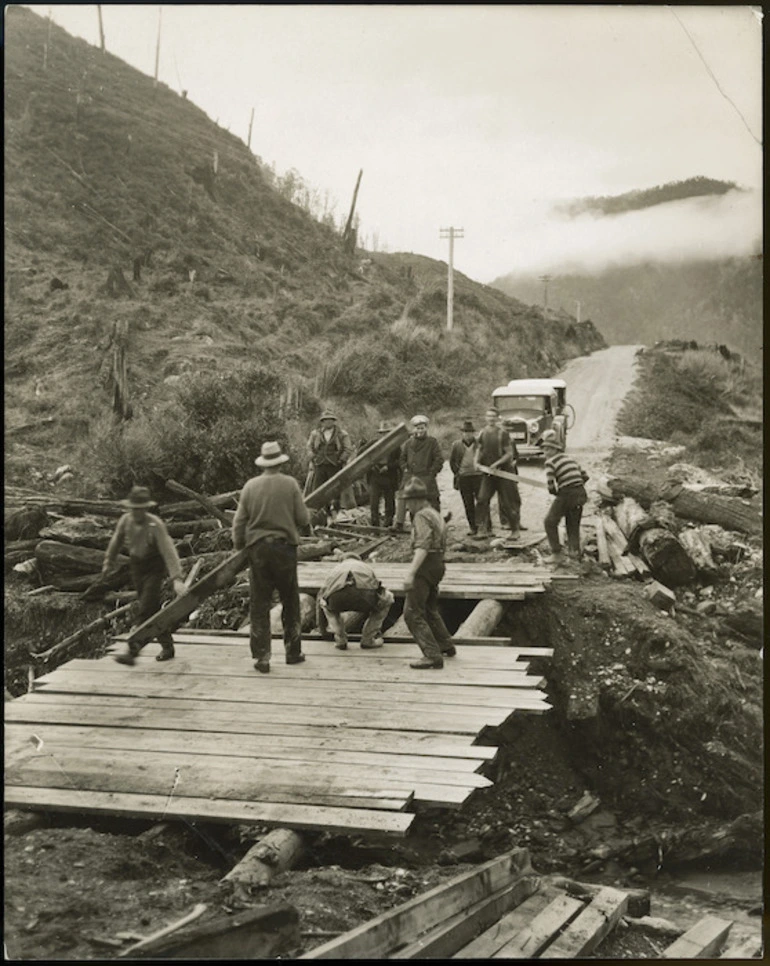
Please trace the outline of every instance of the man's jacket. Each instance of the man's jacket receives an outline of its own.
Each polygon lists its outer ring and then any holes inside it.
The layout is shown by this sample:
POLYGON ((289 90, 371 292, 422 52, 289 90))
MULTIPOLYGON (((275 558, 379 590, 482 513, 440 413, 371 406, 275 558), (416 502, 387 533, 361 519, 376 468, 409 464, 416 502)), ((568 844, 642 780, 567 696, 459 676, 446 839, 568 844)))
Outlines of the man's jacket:
POLYGON ((425 482, 434 481, 443 466, 443 459, 438 442, 434 437, 426 436, 421 439, 412 437, 404 443, 401 452, 400 463, 404 479, 413 476, 417 476, 425 482))
MULTIPOLYGON (((369 482, 373 479, 377 479, 395 488, 399 485, 400 473, 400 449, 396 447, 383 457, 368 470, 366 475, 369 482)), ((359 455, 381 439, 380 435, 364 444, 359 450, 359 455)))
POLYGON ((308 440, 308 453, 312 462, 315 466, 330 465, 341 467, 350 459, 353 451, 352 443, 349 435, 345 430, 335 426, 328 442, 324 437, 322 429, 317 428, 312 431, 308 440))

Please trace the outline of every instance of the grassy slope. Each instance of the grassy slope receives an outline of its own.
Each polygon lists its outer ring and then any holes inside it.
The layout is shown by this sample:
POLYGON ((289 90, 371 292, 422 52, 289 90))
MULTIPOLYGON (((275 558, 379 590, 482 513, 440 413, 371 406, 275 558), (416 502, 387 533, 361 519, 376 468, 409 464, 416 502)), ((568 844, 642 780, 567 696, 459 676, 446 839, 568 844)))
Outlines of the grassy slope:
POLYGON ((455 332, 444 334, 445 264, 413 255, 345 256, 335 233, 278 194, 256 159, 239 139, 218 127, 196 106, 120 61, 53 26, 47 72, 41 66, 47 23, 21 6, 6 11, 6 425, 13 428, 50 413, 58 418, 54 426, 15 435, 7 466, 20 480, 30 464, 74 459, 75 445, 110 408, 111 333, 116 322, 129 322, 129 379, 135 411, 147 410, 175 391, 162 381, 168 376, 226 369, 245 361, 265 363, 280 372, 306 418, 322 404, 333 404, 362 431, 381 415, 406 415, 420 407, 456 422, 459 408, 480 411, 493 387, 508 377, 552 374, 565 359, 605 344, 591 324, 576 326, 567 315, 543 327, 541 311, 456 275, 455 332), (118 265, 130 281, 133 258, 150 248, 153 255, 131 295, 111 299, 104 286, 110 269, 118 265), (215 150, 219 159, 212 197, 201 182, 200 169, 210 167, 215 150), (54 275, 70 286, 62 292, 49 290, 54 275), (216 280, 220 269, 232 280, 216 280))

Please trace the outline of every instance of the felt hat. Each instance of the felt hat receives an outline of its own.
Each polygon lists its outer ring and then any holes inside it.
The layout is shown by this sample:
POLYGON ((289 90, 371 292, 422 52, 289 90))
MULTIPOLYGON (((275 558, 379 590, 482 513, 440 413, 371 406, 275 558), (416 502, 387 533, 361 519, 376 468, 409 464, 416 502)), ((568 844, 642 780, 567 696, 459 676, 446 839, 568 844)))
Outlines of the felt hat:
POLYGON ((289 458, 286 454, 282 453, 279 443, 275 441, 267 441, 261 445, 261 453, 255 460, 255 464, 260 467, 269 467, 274 466, 288 462, 289 458))
POLYGON ((411 422, 413 426, 422 425, 428 425, 429 421, 428 417, 424 415, 416 415, 412 418, 411 422))
POLYGON ((462 432, 475 432, 475 428, 471 419, 464 419, 462 426, 462 432))
POLYGON ((564 448, 555 431, 553 430, 546 430, 543 435, 542 440, 542 444, 543 448, 549 448, 558 451, 562 451, 564 448))
POLYGON ((150 492, 147 487, 139 486, 133 486, 127 499, 120 501, 122 506, 129 508, 148 508, 158 505, 151 498, 150 492))
POLYGON ((328 410, 324 410, 319 418, 321 422, 322 421, 327 419, 330 420, 337 421, 336 415, 332 412, 328 410))
POLYGON ((389 422, 385 421, 381 421, 378 429, 378 433, 382 434, 390 432, 392 428, 389 422))
POLYGON ((412 499, 427 499, 428 493, 427 488, 423 481, 418 478, 411 478, 402 491, 402 497, 405 501, 412 499))

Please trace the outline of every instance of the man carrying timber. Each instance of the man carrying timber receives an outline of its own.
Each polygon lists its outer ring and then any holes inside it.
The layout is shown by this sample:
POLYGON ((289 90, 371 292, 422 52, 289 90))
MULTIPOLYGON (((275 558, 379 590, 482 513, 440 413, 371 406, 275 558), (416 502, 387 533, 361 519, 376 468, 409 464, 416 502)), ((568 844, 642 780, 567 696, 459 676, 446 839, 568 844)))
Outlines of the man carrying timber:
MULTIPOLYGON (((400 463, 402 483, 414 478, 421 480, 426 488, 428 502, 436 511, 440 511, 440 497, 436 478, 443 465, 443 458, 438 441, 435 437, 428 435, 428 417, 424 415, 417 415, 412 418, 412 435, 403 445, 401 449, 400 463)), ((397 508, 395 530, 400 531, 404 529, 406 507, 403 499, 397 501, 397 508)))
POLYGON ((342 618, 342 613, 350 611, 364 613, 366 617, 361 636, 360 649, 376 649, 384 646, 381 634, 382 625, 394 601, 394 595, 383 587, 371 565, 365 562, 356 553, 348 552, 345 557, 328 575, 316 598, 316 614, 318 627, 323 635, 327 626, 333 631, 337 650, 348 649, 347 633, 342 618))
POLYGON ((476 508, 482 480, 482 473, 477 470, 476 459, 478 451, 478 443, 472 421, 468 418, 464 420, 462 427, 462 437, 453 443, 450 455, 450 466, 454 480, 454 487, 459 490, 462 499, 469 528, 469 535, 475 535, 478 530, 478 522, 476 508))
MULTIPOLYGON (((389 529, 393 524, 395 512, 395 500, 400 478, 400 448, 396 447, 374 464, 367 473, 367 482, 369 490, 371 525, 378 528, 380 524, 380 505, 384 500, 384 526, 389 529)), ((378 436, 364 444, 359 452, 363 452, 385 436, 392 428, 388 423, 383 421, 379 425, 378 436)))
MULTIPOLYGON (((497 493, 501 523, 510 527, 513 539, 519 537, 521 500, 516 482, 485 474, 480 489, 477 505, 477 511, 482 522, 483 532, 491 533, 491 516, 490 505, 493 494, 497 493)), ((485 426, 479 434, 479 449, 477 461, 482 466, 512 472, 518 455, 508 432, 499 426, 499 415, 496 409, 488 409, 485 415, 485 426)))
POLYGON ((299 485, 294 478, 282 473, 281 467, 289 458, 274 440, 263 443, 255 464, 263 470, 262 474, 247 481, 242 490, 232 527, 233 546, 236 551, 247 547, 250 567, 250 647, 255 669, 261 673, 269 673, 271 650, 270 611, 273 591, 277 589, 281 602, 286 664, 294 665, 305 661, 305 655, 301 653, 301 622, 297 567, 297 548, 299 541, 299 530, 309 528, 309 516, 299 485))
MULTIPOLYGON (((187 590, 182 577, 180 561, 174 544, 163 521, 157 516, 146 511, 157 504, 150 498, 149 488, 134 485, 127 499, 120 502, 128 511, 120 517, 107 549, 102 569, 103 576, 107 576, 114 568, 117 556, 124 547, 128 550, 132 582, 137 594, 136 626, 140 625, 160 610, 162 584, 167 571, 173 582, 174 590, 179 597, 187 590)), ((175 657, 173 638, 170 631, 159 633, 157 637, 162 649, 156 657, 156 661, 167 661, 175 657)), ((119 663, 132 666, 143 645, 130 644, 124 653, 116 655, 115 660, 119 663)))
POLYGON ((557 564, 565 563, 561 550, 558 529, 559 522, 564 517, 566 526, 569 558, 576 562, 580 556, 580 526, 583 507, 587 500, 585 484, 589 476, 580 466, 574 458, 566 454, 556 432, 548 429, 543 435, 542 443, 546 458, 545 462, 546 480, 549 492, 555 496, 544 520, 544 526, 552 555, 549 562, 557 564))
POLYGON ((422 659, 410 663, 410 667, 417 669, 443 669, 444 657, 455 656, 456 650, 438 609, 438 589, 445 572, 444 555, 446 536, 445 525, 439 513, 428 501, 428 489, 420 479, 411 479, 402 492, 412 519, 412 545, 414 556, 403 585, 406 593, 403 617, 423 655, 422 659))
MULTIPOLYGON (((313 473, 311 489, 317 489, 339 472, 352 456, 353 447, 349 434, 339 426, 335 414, 328 410, 323 412, 320 418, 320 426, 312 431, 308 439, 307 450, 313 473)), ((334 516, 340 508, 340 500, 337 496, 327 508, 327 514, 334 516)))

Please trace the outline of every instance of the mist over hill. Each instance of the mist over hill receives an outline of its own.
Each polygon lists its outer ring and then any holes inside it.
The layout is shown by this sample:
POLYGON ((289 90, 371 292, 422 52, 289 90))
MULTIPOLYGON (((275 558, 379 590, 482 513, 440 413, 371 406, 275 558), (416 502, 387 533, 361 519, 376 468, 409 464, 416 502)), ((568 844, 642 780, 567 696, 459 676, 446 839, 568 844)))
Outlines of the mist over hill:
POLYGON ((280 378, 282 411, 298 423, 298 439, 323 406, 334 404, 346 418, 369 428, 381 416, 409 416, 416 410, 446 413, 451 421, 482 408, 495 384, 518 375, 551 375, 568 359, 606 344, 593 325, 562 315, 543 326, 541 310, 455 273, 454 331, 446 332, 446 264, 416 255, 347 251, 338 232, 287 198, 283 183, 241 140, 219 127, 189 100, 54 25, 44 67, 47 22, 23 7, 6 10, 6 109, 5 114, 6 236, 6 422, 11 431, 38 420, 41 425, 24 434, 24 460, 36 449, 48 459, 67 454, 114 407, 116 360, 123 357, 134 417, 152 412, 188 381, 248 364, 264 365, 280 378))

